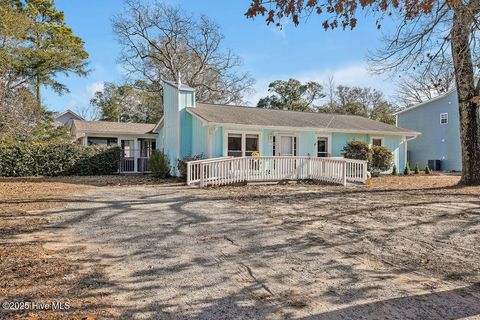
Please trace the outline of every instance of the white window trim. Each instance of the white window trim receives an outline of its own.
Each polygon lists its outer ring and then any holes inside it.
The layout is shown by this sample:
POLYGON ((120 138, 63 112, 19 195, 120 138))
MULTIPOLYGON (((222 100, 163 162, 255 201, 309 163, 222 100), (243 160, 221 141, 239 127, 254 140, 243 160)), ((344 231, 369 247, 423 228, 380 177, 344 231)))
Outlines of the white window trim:
POLYGON ((332 155, 332 135, 330 134, 317 134, 314 146, 314 156, 317 157, 318 157, 318 146, 317 146, 319 137, 320 138, 327 138, 327 151, 329 156, 331 157, 332 155))
POLYGON ((373 140, 376 139, 380 139, 381 141, 381 146, 385 146, 384 139, 384 137, 382 136, 371 136, 370 139, 370 145, 369 143, 370 148, 373 147, 373 140))
POLYGON ((440 113, 440 123, 441 125, 445 125, 448 124, 449 120, 449 114, 447 113, 440 113), (446 122, 444 123, 442 123, 442 116, 444 115, 446 116, 445 120, 446 118, 446 122))
POLYGON ((223 156, 228 156, 228 135, 231 134, 241 134, 242 138, 242 156, 245 156, 246 150, 246 135, 252 134, 253 135, 258 135, 259 137, 258 148, 261 155, 263 154, 263 135, 261 131, 252 131, 232 130, 224 130, 223 152, 223 156))

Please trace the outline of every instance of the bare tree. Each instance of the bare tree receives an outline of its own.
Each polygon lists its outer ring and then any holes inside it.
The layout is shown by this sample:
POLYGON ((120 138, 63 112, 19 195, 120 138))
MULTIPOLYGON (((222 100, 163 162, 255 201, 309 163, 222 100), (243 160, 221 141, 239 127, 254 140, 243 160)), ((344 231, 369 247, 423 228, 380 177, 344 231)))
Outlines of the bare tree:
POLYGON ((375 66, 377 71, 389 71, 402 72, 420 66, 427 71, 432 64, 452 57, 456 88, 458 96, 462 152, 462 175, 461 184, 480 184, 480 82, 475 81, 475 70, 478 66, 478 53, 480 49, 478 38, 480 7, 480 0, 398 0, 394 1, 376 0, 363 1, 323 0, 255 0, 250 2, 250 7, 246 13, 247 17, 254 17, 258 15, 267 15, 266 22, 279 24, 281 20, 289 18, 297 25, 304 19, 313 14, 324 16, 323 27, 327 29, 356 27, 358 10, 362 10, 377 17, 377 27, 381 28, 381 23, 384 18, 394 16, 398 27, 392 36, 385 38, 385 48, 373 55, 371 61, 375 66))
POLYGON ((239 71, 242 64, 241 59, 231 51, 222 49, 223 36, 218 25, 204 15, 197 19, 189 15, 184 14, 182 10, 157 2, 144 4, 134 0, 127 0, 125 12, 115 17, 113 24, 114 31, 123 48, 120 60, 131 76, 143 78, 153 84, 160 90, 162 79, 178 81, 177 76, 181 74, 183 82, 196 89, 197 100, 205 102, 230 103, 241 103, 246 92, 250 91, 254 82, 250 75, 239 71))
POLYGON ((89 121, 93 121, 98 120, 100 119, 100 115, 101 113, 98 107, 90 104, 86 105, 80 106, 74 107, 74 111, 80 116, 85 119, 89 121))
POLYGON ((324 109, 329 110, 333 110, 336 102, 336 92, 337 86, 335 82, 334 75, 329 75, 324 85, 323 85, 325 89, 327 101, 326 106, 325 104, 324 109))
POLYGON ((368 87, 352 87, 341 85, 336 86, 332 78, 329 78, 329 82, 327 84, 328 99, 326 103, 318 109, 319 112, 323 112, 361 116, 386 123, 393 124, 395 123, 395 118, 392 114, 397 110, 384 96, 382 92, 368 87))
POLYGON ((479 106, 480 82, 475 82, 475 74, 478 69, 478 54, 479 46, 478 39, 480 7, 480 0, 453 1, 437 1, 433 2, 428 14, 417 15, 410 19, 404 19, 398 26, 396 33, 391 37, 386 39, 387 46, 372 56, 371 62, 376 70, 382 72, 388 71, 399 72, 414 68, 419 68, 424 71, 417 76, 428 79, 429 75, 439 70, 447 73, 449 69, 453 70, 458 97, 460 121, 460 133, 462 145, 462 175, 461 184, 480 184, 480 145, 479 106))
POLYGON ((427 70, 415 71, 408 73, 399 79, 396 98, 398 105, 403 108, 430 100, 435 97, 446 93, 454 87, 455 83, 452 61, 449 63, 445 60, 438 64, 432 64, 427 70))

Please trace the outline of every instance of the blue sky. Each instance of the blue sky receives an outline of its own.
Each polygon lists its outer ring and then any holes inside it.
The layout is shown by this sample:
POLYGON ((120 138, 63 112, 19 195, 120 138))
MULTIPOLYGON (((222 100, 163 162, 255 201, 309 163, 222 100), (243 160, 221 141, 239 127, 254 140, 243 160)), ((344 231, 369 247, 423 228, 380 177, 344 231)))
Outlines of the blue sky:
MULTIPOLYGON (((247 19, 244 15, 250 0, 167 0, 169 4, 181 6, 184 10, 196 15, 205 14, 212 18, 220 25, 225 36, 224 47, 231 49, 244 60, 243 70, 248 72, 256 79, 255 92, 247 97, 250 105, 256 104, 258 98, 265 95, 269 82, 278 79, 296 78, 303 81, 312 80, 322 83, 326 81, 328 77, 333 75, 337 84, 368 86, 382 90, 388 95, 394 94, 394 84, 384 76, 373 76, 367 72, 366 58, 368 51, 379 47, 381 34, 375 27, 375 18, 371 17, 367 19, 360 17, 358 26, 354 31, 346 30, 323 31, 320 18, 314 17, 296 29, 290 22, 281 30, 274 26, 267 26, 263 18, 247 19)), ((85 42, 86 48, 90 55, 89 59, 91 72, 87 78, 72 76, 60 79, 69 87, 71 92, 60 96, 47 90, 44 94, 44 102, 50 110, 61 111, 67 108, 75 110, 87 105, 94 92, 102 88, 104 82, 117 82, 123 79, 122 68, 117 63, 120 48, 112 31, 111 20, 114 15, 122 12, 123 5, 121 0, 56 0, 57 7, 65 13, 67 23, 85 42)))

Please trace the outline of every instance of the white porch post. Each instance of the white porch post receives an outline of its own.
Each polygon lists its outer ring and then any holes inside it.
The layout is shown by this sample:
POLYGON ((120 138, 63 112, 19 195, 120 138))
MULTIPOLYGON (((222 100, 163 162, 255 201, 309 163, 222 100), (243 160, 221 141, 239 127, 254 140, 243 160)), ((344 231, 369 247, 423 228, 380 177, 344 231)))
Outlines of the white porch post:
POLYGON ((213 158, 213 137, 218 128, 217 126, 210 126, 208 127, 207 128, 207 158, 213 158))
POLYGON ((212 127, 208 127, 207 130, 207 158, 212 158, 212 133, 213 129, 212 127))
POLYGON ((308 156, 307 161, 306 159, 307 171, 307 179, 311 179, 311 163, 312 161, 311 156, 308 156))
POLYGON ((82 142, 83 146, 88 146, 88 138, 89 137, 85 136, 82 138, 82 142))
POLYGON ((204 187, 205 186, 204 175, 204 164, 202 161, 200 164, 200 187, 204 187))
POLYGON ((135 138, 134 141, 134 147, 133 145, 134 151, 134 172, 138 172, 138 165, 139 151, 139 147, 138 138, 135 138))

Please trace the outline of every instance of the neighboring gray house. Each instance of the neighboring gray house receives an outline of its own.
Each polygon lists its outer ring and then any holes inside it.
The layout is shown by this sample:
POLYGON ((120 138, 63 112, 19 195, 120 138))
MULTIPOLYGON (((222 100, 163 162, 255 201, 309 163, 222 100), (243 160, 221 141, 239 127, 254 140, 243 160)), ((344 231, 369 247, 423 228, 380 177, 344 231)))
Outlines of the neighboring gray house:
POLYGON ((66 125, 69 127, 71 127, 72 121, 75 120, 85 120, 85 119, 69 109, 68 109, 63 112, 55 116, 54 120, 58 123, 62 125, 66 125))
POLYGON ((462 167, 461 162, 461 148, 457 91, 454 89, 446 93, 431 100, 411 107, 396 113, 396 118, 397 126, 422 133, 416 139, 408 142, 407 157, 411 167, 417 163, 422 170, 429 160, 440 160, 441 171, 461 171, 462 167))

